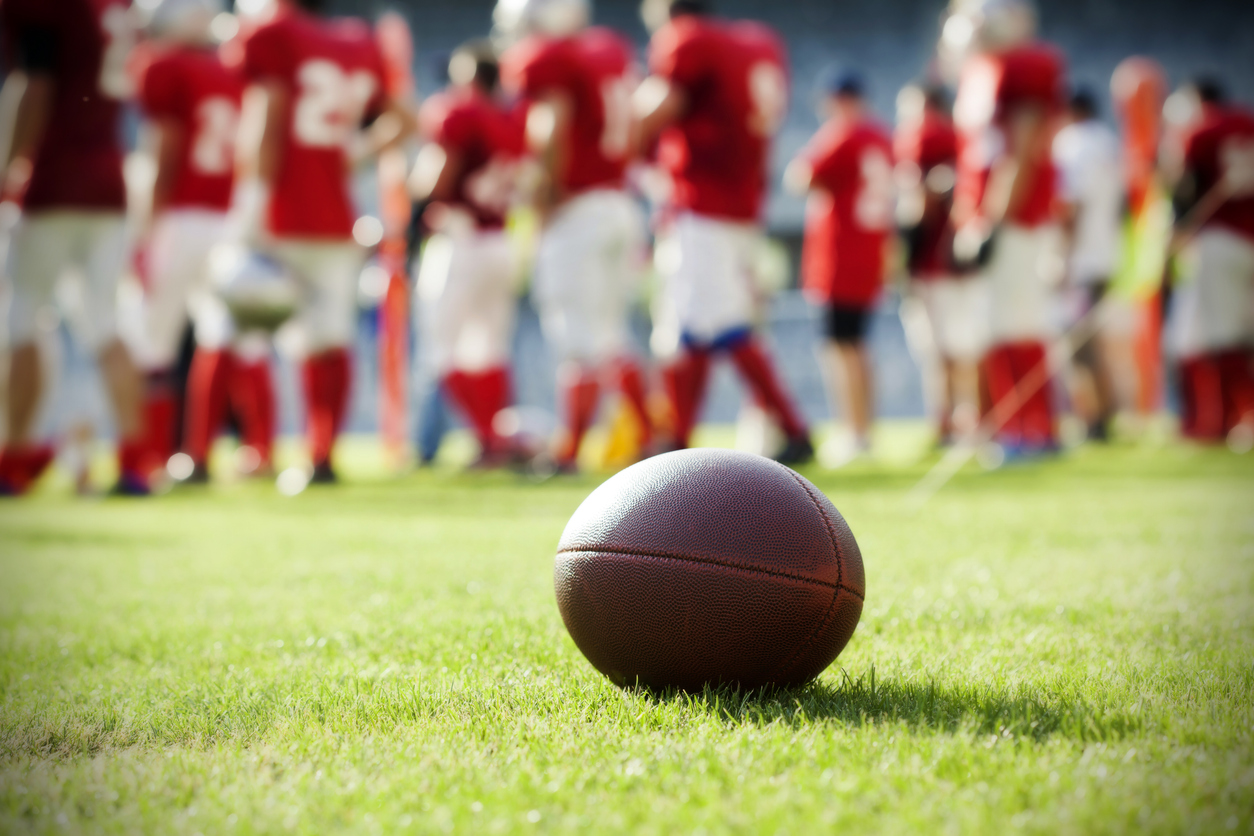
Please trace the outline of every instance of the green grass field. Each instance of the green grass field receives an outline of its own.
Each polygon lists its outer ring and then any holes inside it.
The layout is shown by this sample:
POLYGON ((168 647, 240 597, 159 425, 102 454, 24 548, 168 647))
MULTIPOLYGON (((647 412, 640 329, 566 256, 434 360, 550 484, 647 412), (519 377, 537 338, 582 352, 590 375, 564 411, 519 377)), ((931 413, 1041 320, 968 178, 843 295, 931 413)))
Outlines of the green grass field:
POLYGON ((593 476, 532 486, 507 475, 462 475, 449 468, 391 479, 360 455, 347 468, 350 484, 283 499, 266 483, 181 491, 150 501, 78 501, 56 485, 27 500, 0 503, 0 832, 218 833, 573 832, 706 833, 1254 833, 1254 458, 1179 445, 1082 449, 1059 462, 963 474, 922 512, 910 515, 902 498, 925 464, 866 464, 843 473, 806 472, 844 512, 861 544, 867 567, 868 603, 851 645, 817 683, 798 692, 761 696, 726 692, 662 696, 616 690, 586 663, 564 631, 552 596, 554 546, 569 515, 597 482, 593 476))

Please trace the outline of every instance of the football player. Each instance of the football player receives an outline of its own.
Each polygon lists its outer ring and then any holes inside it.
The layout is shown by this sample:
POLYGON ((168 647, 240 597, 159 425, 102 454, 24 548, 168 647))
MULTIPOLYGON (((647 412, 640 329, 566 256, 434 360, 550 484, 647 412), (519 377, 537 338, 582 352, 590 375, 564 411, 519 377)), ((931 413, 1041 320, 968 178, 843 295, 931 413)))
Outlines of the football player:
POLYGON ((784 182, 797 194, 810 193, 802 262, 802 283, 809 301, 822 308, 825 345, 821 355, 836 415, 842 406, 852 432, 852 444, 819 457, 829 466, 840 466, 869 450, 874 397, 866 341, 867 328, 882 289, 886 251, 894 218, 892 143, 888 132, 868 114, 862 78, 855 73, 834 71, 825 75, 820 84, 822 128, 787 169, 784 182))
POLYGON ((998 440, 1008 455, 1031 455, 1057 450, 1054 410, 1049 386, 1041 386, 1029 395, 1018 384, 1045 368, 1047 342, 1054 334, 1054 285, 1059 277, 1050 272, 1060 237, 1053 213, 1056 188, 1050 148, 1065 101, 1064 59, 1057 49, 1035 39, 1036 13, 1029 0, 955 0, 953 12, 944 25, 942 48, 963 56, 954 114, 961 141, 954 209, 956 254, 962 261, 979 263, 989 284, 992 346, 985 360, 989 393, 994 404, 1022 402, 999 432, 998 440))
POLYGON ((1178 240, 1182 245, 1168 331, 1168 342, 1180 365, 1183 434, 1202 441, 1220 441, 1239 427, 1254 433, 1254 260, 1254 111, 1227 102, 1221 84, 1204 78, 1191 85, 1201 113, 1184 140, 1184 172, 1175 189, 1178 240))
POLYGON ((495 418, 512 400, 508 365, 516 310, 516 260, 513 245, 504 228, 515 194, 519 161, 523 151, 523 125, 498 99, 499 66, 493 47, 489 42, 472 42, 456 49, 449 62, 450 87, 445 93, 429 98, 420 112, 420 124, 428 142, 420 152, 410 181, 413 198, 426 207, 423 222, 432 230, 419 264, 416 295, 425 351, 443 389, 466 417, 481 446, 478 468, 509 464, 513 456, 512 444, 497 431, 495 418))
POLYGON ((894 137, 897 182, 899 191, 898 221, 903 231, 912 299, 901 307, 912 349, 921 355, 929 401, 937 418, 937 438, 943 446, 976 430, 979 411, 979 363, 987 347, 987 284, 976 275, 960 273, 953 263, 952 203, 957 161, 957 137, 945 91, 940 86, 910 86, 903 88, 898 97, 898 123, 894 137), (910 316, 916 309, 923 316, 921 321, 910 316))
POLYGON ((649 446, 651 434, 641 370, 629 347, 628 306, 639 285, 645 246, 645 225, 641 210, 625 190, 624 175, 631 153, 631 97, 637 83, 630 44, 609 29, 588 26, 588 0, 500 0, 495 16, 500 30, 522 39, 503 55, 504 83, 527 102, 527 134, 532 149, 543 165, 544 177, 538 193, 538 209, 544 223, 533 288, 546 338, 559 358, 559 387, 564 405, 564 426, 554 453, 558 470, 573 470, 583 436, 594 419, 602 385, 612 379, 624 394, 642 431, 641 446, 649 446))
POLYGON ((133 92, 126 65, 136 35, 126 0, 6 0, 0 7, 0 23, 11 68, 6 83, 21 91, 15 123, 2 164, 6 197, 21 202, 23 217, 12 238, 9 269, 12 286, 9 320, 11 351, 7 412, 8 440, 0 456, 0 493, 17 494, 27 490, 52 458, 52 447, 35 443, 35 421, 44 383, 37 341, 59 279, 72 268, 81 276, 84 315, 78 329, 87 348, 95 353, 111 401, 118 434, 119 493, 147 494, 140 401, 143 382, 128 350, 118 338, 115 319, 116 289, 126 254, 125 201, 120 134, 121 103, 133 92))
POLYGON ((307 434, 315 484, 336 481, 331 455, 348 407, 350 368, 349 348, 354 338, 356 311, 356 279, 364 255, 351 236, 356 217, 350 192, 349 175, 354 164, 402 138, 411 128, 412 115, 387 87, 383 60, 370 27, 359 19, 333 19, 322 16, 322 0, 287 0, 277 6, 273 17, 243 38, 242 69, 247 83, 242 106, 239 165, 229 235, 247 243, 261 244, 300 281, 304 298, 295 319, 304 343, 303 383, 306 401, 307 434))
POLYGON ((1071 384, 1072 400, 1077 413, 1086 421, 1089 439, 1102 442, 1109 437, 1110 425, 1121 403, 1130 399, 1119 396, 1118 383, 1131 380, 1134 370, 1121 371, 1119 360, 1126 370, 1130 324, 1120 323, 1109 315, 1118 303, 1110 294, 1110 285, 1119 267, 1119 251, 1127 192, 1117 134, 1098 117, 1096 100, 1089 90, 1075 90, 1069 101, 1066 124, 1053 141, 1052 156, 1059 175, 1059 195, 1068 256, 1067 279, 1069 290, 1079 297, 1072 313, 1083 317, 1100 304, 1105 305, 1096 333, 1077 350, 1071 384))
POLYGON ((641 144, 658 143, 658 159, 673 183, 670 211, 675 215, 657 249, 657 266, 664 282, 653 340, 655 350, 668 361, 663 373, 674 413, 677 445, 687 446, 699 415, 713 354, 728 354, 759 403, 781 427, 787 440, 778 458, 787 463, 801 463, 814 457, 807 426, 784 390, 753 327, 758 303, 754 281, 755 261, 761 239, 761 215, 767 190, 768 149, 787 112, 789 85, 784 48, 775 33, 761 23, 716 19, 705 0, 647 0, 642 9, 646 24, 654 30, 650 50, 650 75, 635 96, 641 144))
POLYGON ((151 228, 144 236, 146 276, 142 362, 147 375, 146 423, 154 460, 165 463, 179 434, 173 424, 176 411, 175 368, 187 312, 193 315, 197 346, 189 377, 185 447, 195 466, 189 481, 204 481, 210 443, 223 418, 229 395, 240 423, 244 443, 256 451, 259 469, 269 470, 274 431, 274 398, 270 375, 268 342, 253 335, 232 340, 230 317, 208 286, 206 273, 211 250, 224 239, 232 189, 243 79, 223 63, 209 28, 214 15, 224 10, 221 0, 162 0, 146 25, 153 40, 146 46, 139 70, 138 100, 145 119, 145 143, 157 168, 150 205, 151 228))

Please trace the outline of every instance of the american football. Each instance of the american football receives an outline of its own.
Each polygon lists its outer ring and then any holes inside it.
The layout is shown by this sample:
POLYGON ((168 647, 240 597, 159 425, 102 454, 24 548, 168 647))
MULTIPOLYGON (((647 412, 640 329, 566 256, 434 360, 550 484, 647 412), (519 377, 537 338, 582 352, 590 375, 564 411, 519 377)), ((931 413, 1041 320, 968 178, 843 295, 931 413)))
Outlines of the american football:
POLYGON ((722 450, 690 450, 660 455, 620 472, 594 491, 573 515, 560 541, 555 570, 557 603, 571 637, 595 667, 617 684, 698 690, 707 685, 792 686, 808 682, 830 665, 853 635, 863 608, 865 584, 861 553, 845 520, 819 489, 789 468, 759 456, 722 450))

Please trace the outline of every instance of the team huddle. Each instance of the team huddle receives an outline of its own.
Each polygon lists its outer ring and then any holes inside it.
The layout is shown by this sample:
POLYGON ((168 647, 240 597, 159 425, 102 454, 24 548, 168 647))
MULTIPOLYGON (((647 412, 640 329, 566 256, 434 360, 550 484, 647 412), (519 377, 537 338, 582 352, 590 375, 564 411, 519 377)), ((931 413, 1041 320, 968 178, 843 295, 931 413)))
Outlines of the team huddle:
MULTIPOLYGON (((272 473, 277 409, 270 369, 277 328, 301 363, 310 481, 335 482, 334 449, 348 412, 359 277, 372 248, 396 260, 397 282, 411 274, 418 359, 479 441, 478 466, 573 471, 606 389, 620 392, 637 456, 690 446, 715 358, 726 357, 779 435, 773 457, 792 465, 815 458, 809 427, 779 376, 763 335, 768 300, 759 279, 771 146, 787 115, 793 82, 783 41, 765 24, 717 18, 706 0, 645 0, 641 10, 652 37, 644 65, 625 36, 592 24, 588 0, 499 0, 492 37, 467 42, 450 56, 447 88, 417 104, 406 50, 393 29, 322 14, 321 0, 277 0, 236 16, 208 0, 0 0, 8 74, 1 99, 3 198, 22 212, 7 244, 9 374, 0 495, 27 492, 57 453, 36 431, 45 378, 40 348, 50 309, 58 308, 97 360, 117 424, 118 492, 143 496, 180 461, 180 480, 207 481, 211 446, 230 418, 255 474, 272 473), (561 427, 539 443, 501 419, 513 402, 510 366, 520 281, 525 276, 557 369, 561 427), (377 165, 383 201, 410 211, 424 243, 411 267, 393 245, 407 220, 385 216, 383 236, 362 236, 352 181, 365 165, 377 165), (651 360, 636 349, 630 324, 651 260, 658 282, 651 299, 651 360), (119 277, 130 269, 143 285, 141 313, 130 326, 117 317, 119 277), (141 174, 124 170, 123 113, 132 101, 140 116, 141 174), (189 321, 196 345, 184 392, 176 364, 189 321), (56 290, 68 270, 79 276, 80 303, 69 310, 56 290), (535 241, 520 231, 519 212, 535 218, 535 241)), ((929 83, 902 90, 895 133, 870 116, 863 77, 852 71, 826 73, 818 86, 823 127, 787 169, 784 186, 809 198, 801 271, 805 294, 821 312, 825 379, 852 432, 849 446, 826 461, 842 463, 868 449, 874 407, 866 330, 900 249, 910 283, 912 346, 926 358, 938 434, 945 441, 969 436, 992 415, 999 443, 1015 456, 1056 450, 1058 418, 1046 355, 1059 333, 1059 287, 1080 290, 1074 327, 1094 322, 1079 346, 1074 404, 1099 439, 1131 396, 1118 390, 1128 341, 1113 315, 1124 213, 1154 201, 1149 180, 1173 186, 1178 223, 1167 260, 1177 266, 1166 342, 1179 364, 1184 433, 1216 440, 1254 421, 1254 118, 1225 102, 1219 85, 1203 81, 1178 94, 1193 105, 1166 142, 1154 136, 1139 176, 1083 91, 1068 95, 1064 57, 1035 36, 1035 13, 1025 0, 954 0, 929 83), (953 108, 941 81, 957 83, 953 108)), ((1120 103, 1132 107, 1160 78, 1140 73, 1120 103)))

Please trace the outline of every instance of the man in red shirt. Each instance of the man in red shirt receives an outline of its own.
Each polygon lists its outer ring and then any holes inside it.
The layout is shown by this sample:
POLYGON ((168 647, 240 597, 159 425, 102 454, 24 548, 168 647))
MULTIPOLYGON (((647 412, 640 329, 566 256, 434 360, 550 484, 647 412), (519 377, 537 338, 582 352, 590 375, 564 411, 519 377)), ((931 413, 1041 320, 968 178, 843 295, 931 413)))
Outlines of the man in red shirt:
POLYGON ((831 397, 844 411, 852 432, 852 444, 821 455, 819 460, 836 467, 869 450, 873 399, 870 363, 865 341, 867 327, 881 292, 885 266, 885 251, 893 221, 893 173, 891 140, 886 130, 868 116, 862 79, 854 73, 830 72, 821 82, 822 102, 819 115, 825 124, 785 172, 786 185, 798 194, 810 193, 802 261, 802 286, 810 302, 822 308, 826 343, 822 356, 831 397))
POLYGON ((712 354, 726 352, 762 407, 782 429, 788 441, 777 458, 788 463, 801 463, 814 457, 807 426, 780 384, 753 327, 760 308, 754 276, 761 235, 761 215, 767 187, 767 159, 771 140, 781 125, 788 108, 788 82, 783 45, 769 28, 754 22, 721 20, 711 16, 705 0, 658 0, 644 5, 646 23, 655 27, 650 52, 650 75, 635 95, 643 145, 658 142, 658 161, 671 177, 672 189, 669 210, 674 216, 657 248, 657 264, 664 283, 655 317, 653 348, 669 362, 664 372, 675 418, 677 444, 687 447, 703 400, 712 354))
POLYGON ((911 297, 902 302, 902 318, 910 344, 923 366, 927 396, 937 419, 937 437, 943 445, 976 429, 979 407, 979 363, 987 349, 987 284, 973 274, 961 275, 954 267, 952 209, 957 159, 957 136, 944 90, 938 86, 922 87, 909 85, 898 95, 898 123, 894 139, 898 191, 898 219, 906 243, 907 267, 911 280, 911 297))
POLYGON ((191 481, 204 481, 209 449, 230 399, 240 422, 244 444, 256 452, 256 469, 269 471, 274 432, 274 398, 269 369, 269 342, 259 334, 234 336, 229 314, 208 286, 206 271, 211 250, 224 239, 233 179, 243 78, 223 64, 209 27, 214 15, 222 10, 221 0, 163 0, 146 26, 151 37, 137 69, 139 103, 145 119, 145 141, 156 167, 149 216, 142 235, 146 278, 141 363, 148 376, 146 426, 154 464, 165 464, 177 439, 175 366, 187 313, 193 316, 197 344, 185 409, 187 430, 184 449, 195 463, 191 481))
POLYGON ((534 290, 545 335, 560 362, 558 377, 564 408, 564 427, 553 452, 559 470, 573 470, 582 438, 594 419, 603 381, 612 378, 626 398, 642 431, 641 447, 649 446, 651 434, 641 367, 632 354, 628 318, 630 301, 639 289, 646 243, 643 214, 625 188, 625 171, 631 156, 631 96, 638 80, 628 41, 609 29, 588 26, 587 0, 528 0, 521 4, 504 0, 497 5, 497 26, 519 40, 502 58, 505 86, 526 102, 529 141, 545 172, 536 205, 545 224, 537 258, 534 290))
POLYGON ((1065 61, 1056 48, 1035 39, 1036 15, 1028 0, 971 0, 959 4, 945 27, 946 48, 965 51, 954 112, 959 134, 959 160, 954 209, 956 256, 967 262, 983 261, 982 274, 989 284, 992 346, 985 363, 989 392, 994 404, 1013 398, 1023 400, 997 436, 1008 455, 1033 455, 1057 450, 1053 404, 1048 384, 1027 395, 1019 390, 1020 383, 1038 374, 1046 361, 1047 342, 1054 336, 1054 289, 1061 277, 1061 234, 1053 216, 1057 177, 1051 159, 1052 141, 1065 104, 1065 61))
POLYGON ((1200 117, 1184 140, 1184 172, 1175 190, 1178 219, 1177 236, 1186 241, 1177 262, 1179 274, 1172 301, 1167 340, 1180 365, 1183 434, 1202 441, 1221 441, 1239 428, 1247 435, 1254 433, 1254 112, 1226 102, 1220 83, 1207 79, 1192 85, 1200 104, 1200 117))
POLYGON ((24 85, 11 138, 0 154, 5 199, 21 202, 23 219, 13 234, 10 257, 12 294, 9 316, 11 354, 6 444, 0 455, 0 494, 25 492, 51 460, 52 448, 34 443, 35 421, 44 383, 37 343, 44 312, 54 305, 54 289, 64 273, 76 267, 82 278, 83 312, 76 330, 87 348, 96 354, 112 405, 119 438, 119 493, 140 494, 149 492, 143 468, 144 447, 140 412, 141 378, 126 347, 117 337, 115 318, 116 290, 125 255, 125 194, 119 138, 121 102, 132 93, 125 65, 135 38, 128 3, 121 0, 5 0, 0 6, 0 27, 12 65, 6 84, 24 85))
POLYGON ((330 19, 320 16, 321 0, 284 0, 271 19, 244 38, 241 67, 247 82, 241 118, 241 162, 234 197, 233 235, 262 246, 295 275, 303 287, 304 301, 295 318, 304 346, 304 383, 308 440, 313 467, 312 481, 323 483, 337 480, 330 457, 347 410, 350 369, 349 349, 355 332, 357 274, 364 254, 351 235, 356 218, 348 176, 356 160, 350 150, 365 123, 371 126, 359 155, 368 156, 405 135, 412 119, 389 89, 381 55, 369 26, 357 19, 330 19))
POLYGON ((511 388, 508 367, 516 306, 517 267, 515 250, 505 230, 506 215, 514 201, 518 166, 523 148, 522 124, 498 101, 499 64, 490 42, 473 42, 456 50, 449 63, 450 88, 443 94, 429 98, 420 112, 420 125, 428 143, 420 152, 411 180, 412 197, 427 205, 423 220, 432 231, 419 263, 416 295, 425 357, 444 389, 467 418, 481 446, 479 468, 509 463, 514 451, 495 425, 498 414, 510 404, 511 388))

